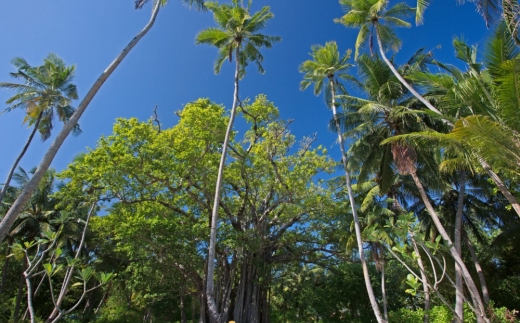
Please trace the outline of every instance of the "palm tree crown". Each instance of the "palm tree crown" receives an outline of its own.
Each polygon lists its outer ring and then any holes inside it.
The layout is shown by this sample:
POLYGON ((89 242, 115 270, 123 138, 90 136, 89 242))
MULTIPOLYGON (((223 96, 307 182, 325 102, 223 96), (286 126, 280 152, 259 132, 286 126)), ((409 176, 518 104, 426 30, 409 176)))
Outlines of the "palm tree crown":
POLYGON ((355 60, 359 54, 359 49, 369 38, 369 44, 370 50, 372 53, 373 44, 374 28, 385 47, 388 47, 394 50, 398 50, 401 46, 401 42, 390 27, 409 27, 412 25, 402 19, 413 15, 416 10, 410 7, 405 3, 399 3, 387 10, 388 0, 339 0, 340 3, 347 13, 342 17, 334 21, 340 23, 347 27, 352 28, 360 28, 355 45, 355 60))
POLYGON ((353 80, 352 76, 348 75, 345 71, 353 65, 346 62, 350 57, 351 51, 349 50, 341 58, 337 45, 335 41, 330 41, 325 44, 325 46, 317 45, 313 45, 311 48, 311 54, 312 60, 308 60, 301 64, 299 68, 300 72, 304 74, 303 79, 300 84, 300 89, 303 90, 307 89, 314 82, 314 94, 319 95, 324 88, 328 94, 330 91, 329 87, 331 83, 323 81, 327 78, 333 81, 338 78, 345 80, 353 80))
POLYGON ((249 62, 255 62, 260 73, 265 73, 262 65, 263 57, 259 50, 261 47, 271 48, 274 43, 280 41, 281 37, 264 35, 257 32, 265 27, 266 23, 275 16, 270 11, 270 7, 265 6, 259 11, 251 15, 249 12, 251 2, 249 2, 247 8, 239 4, 239 0, 233 0, 233 5, 221 4, 214 2, 209 2, 205 4, 208 10, 212 12, 218 27, 211 27, 200 32, 196 37, 196 43, 213 45, 219 49, 218 57, 214 65, 215 74, 219 73, 223 64, 226 59, 232 60, 234 54, 240 66, 240 76, 243 77, 245 73, 245 68, 249 62))
MULTIPOLYGON (((26 115, 24 121, 31 126, 36 125, 43 141, 50 137, 53 126, 53 121, 54 113, 57 113, 59 120, 66 123, 74 111, 74 108, 70 105, 72 101, 78 98, 76 85, 70 83, 73 79, 75 70, 75 66, 66 66, 64 61, 55 54, 49 54, 44 60, 44 64, 36 67, 30 66, 25 59, 18 57, 13 59, 12 63, 19 71, 15 73, 11 73, 11 76, 22 81, 22 83, 16 83, 0 82, 0 88, 14 89, 17 93, 5 102, 10 105, 5 111, 10 111, 18 108, 22 108, 26 110, 26 115)), ((80 132, 79 126, 74 128, 75 134, 80 132)))

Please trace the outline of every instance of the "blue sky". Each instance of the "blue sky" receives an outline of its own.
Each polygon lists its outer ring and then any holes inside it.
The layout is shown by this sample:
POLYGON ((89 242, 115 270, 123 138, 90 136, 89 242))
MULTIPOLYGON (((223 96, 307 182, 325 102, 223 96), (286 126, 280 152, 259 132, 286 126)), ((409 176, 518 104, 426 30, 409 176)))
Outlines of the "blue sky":
MULTIPOLYGON (((101 135, 109 135, 117 117, 149 119, 156 104, 163 127, 171 127, 178 121, 174 113, 186 103, 204 97, 230 108, 233 92, 233 64, 226 64, 218 76, 212 72, 217 49, 203 45, 195 46, 195 35, 201 30, 213 25, 212 14, 188 9, 175 0, 171 0, 161 11, 153 28, 132 51, 100 90, 80 120, 83 133, 77 137, 69 137, 51 165, 60 171, 79 153, 87 147, 93 147, 101 135)), ((93 1, 65 0, 44 1, 38 0, 2 1, 0 5, 0 81, 12 81, 8 72, 15 72, 9 60, 17 56, 25 58, 33 66, 39 65, 48 53, 56 53, 69 64, 76 64, 76 83, 81 99, 101 73, 122 49, 148 21, 152 7, 150 2, 142 10, 135 10, 131 0, 93 1)), ((262 33, 283 37, 271 50, 263 50, 265 74, 260 76, 252 64, 241 84, 241 99, 263 93, 280 108, 282 118, 295 120, 290 127, 298 138, 317 133, 319 143, 324 145, 337 159, 339 155, 335 142, 336 137, 326 129, 331 116, 322 99, 314 97, 311 89, 304 92, 299 91, 300 74, 297 67, 308 58, 311 45, 336 40, 342 52, 353 47, 357 31, 334 23, 333 19, 344 14, 337 0, 256 0, 253 4, 253 12, 268 4, 275 16, 262 33)), ((471 3, 462 6, 452 1, 433 1, 426 13, 424 26, 401 29, 398 33, 403 41, 403 47, 396 55, 396 62, 402 63, 420 48, 433 49, 439 61, 456 63, 451 45, 454 36, 463 36, 470 44, 483 43, 488 32, 483 21, 471 3)), ((4 180, 11 166, 30 133, 30 129, 22 125, 23 110, 0 115, 0 183, 4 180)), ((44 142, 35 140, 20 165, 28 170, 37 165, 55 136, 44 142)), ((5 109, 5 100, 14 94, 7 90, 0 90, 0 111, 5 109)), ((55 122, 54 136, 62 126, 55 122)))

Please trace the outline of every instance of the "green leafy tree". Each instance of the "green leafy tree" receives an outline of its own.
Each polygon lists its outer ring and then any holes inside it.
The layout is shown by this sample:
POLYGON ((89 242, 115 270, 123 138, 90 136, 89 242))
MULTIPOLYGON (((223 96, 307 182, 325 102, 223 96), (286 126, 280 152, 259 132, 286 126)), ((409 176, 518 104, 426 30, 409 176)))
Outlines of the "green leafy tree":
POLYGON ((217 228, 219 206, 221 198, 222 180, 229 142, 238 105, 240 101, 239 96, 239 80, 245 75, 245 69, 249 62, 255 62, 260 73, 264 72, 262 65, 263 57, 259 50, 261 47, 271 48, 273 43, 280 41, 280 37, 268 36, 258 33, 274 15, 270 12, 270 8, 266 6, 259 11, 251 15, 249 11, 252 2, 250 0, 246 8, 237 0, 233 0, 232 5, 220 4, 213 2, 206 3, 206 7, 213 13, 214 19, 218 26, 206 29, 199 33, 196 38, 196 44, 207 44, 217 47, 219 51, 214 67, 215 73, 219 73, 223 64, 228 58, 231 63, 234 54, 235 61, 234 94, 230 117, 222 149, 221 159, 217 177, 211 224, 211 229, 208 256, 207 293, 212 322, 219 322, 221 314, 216 308, 214 292, 214 265, 217 228))
MULTIPOLYGON (((15 201, 0 223, 0 241, 4 240, 10 228, 16 219, 17 216, 27 202, 41 180, 56 154, 70 132, 77 127, 79 119, 103 84, 128 54, 135 46, 148 32, 153 26, 161 6, 165 4, 166 0, 157 0, 154 4, 149 22, 145 26, 128 44, 103 72, 96 81, 79 104, 76 110, 70 117, 54 141, 50 146, 47 152, 37 168, 37 170, 15 201)), ((203 0, 190 0, 185 3, 196 5, 202 8, 203 0)))

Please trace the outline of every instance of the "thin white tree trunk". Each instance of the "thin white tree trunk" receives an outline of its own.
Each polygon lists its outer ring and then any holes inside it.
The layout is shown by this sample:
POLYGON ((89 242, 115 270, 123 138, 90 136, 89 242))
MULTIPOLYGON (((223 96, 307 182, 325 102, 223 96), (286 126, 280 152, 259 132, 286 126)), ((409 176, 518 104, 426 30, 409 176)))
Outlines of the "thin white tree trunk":
POLYGON ((384 318, 387 322, 388 320, 388 313, 387 300, 386 293, 385 274, 385 262, 383 259, 381 266, 381 285, 383 304, 383 312, 384 318))
MULTIPOLYGON (((459 193, 457 201, 456 217, 455 221, 454 242, 456 251, 462 256, 462 246, 461 242, 462 232, 462 224, 463 208, 465 189, 465 178, 466 176, 463 170, 460 175, 459 184, 459 193)), ((459 318, 461 323, 464 321, 464 306, 463 287, 463 283, 462 270, 459 265, 455 262, 455 273, 456 293, 455 310, 459 318)))
POLYGON ((417 256, 417 262, 420 270, 421 278, 423 286, 424 300, 424 310, 423 323, 429 323, 430 314, 429 313, 431 307, 430 298, 430 294, 428 286, 428 279, 426 274, 425 269, 420 252, 413 234, 413 232, 409 231, 410 233, 412 244, 415 252, 417 256))
POLYGON ((215 299, 214 280, 216 236, 217 232, 218 212, 221 196, 222 182, 228 147, 235 117, 239 98, 238 99, 239 85, 239 71, 240 67, 239 60, 239 48, 237 45, 235 59, 236 63, 236 67, 234 79, 234 95, 230 118, 228 124, 222 149, 221 158, 218 171, 214 200, 211 219, 210 238, 208 253, 208 261, 206 290, 206 294, 211 323, 220 323, 221 316, 219 312, 215 299))
POLYGON ((488 290, 486 281, 479 261, 473 245, 469 239, 466 239, 467 245, 473 260, 479 279, 482 291, 483 297, 485 303, 488 304, 490 300, 489 292, 488 290))
POLYGON ((159 11, 161 1, 157 0, 154 5, 150 19, 146 26, 136 35, 100 76, 93 85, 80 103, 77 109, 61 130, 47 151, 33 176, 24 188, 0 223, 0 243, 4 240, 8 232, 12 225, 41 180, 64 141, 77 123, 81 116, 88 106, 91 101, 103 84, 128 54, 133 48, 147 33, 152 27, 159 11))
MULTIPOLYGON (((385 62, 392 72, 405 87, 420 101, 430 110, 437 113, 442 116, 443 114, 437 109, 414 89, 399 73, 393 65, 388 59, 385 54, 379 34, 378 29, 376 31, 376 35, 380 54, 385 62)), ((511 205, 520 218, 520 205, 515 198, 510 192, 496 173, 495 174, 489 164, 481 157, 477 155, 477 159, 484 169, 488 173, 502 193, 511 205)), ((443 119, 444 122, 452 127, 454 126, 449 120, 443 119)))
POLYGON ((35 123, 32 131, 28 139, 21 152, 15 161, 10 171, 6 180, 3 184, 2 190, 0 192, 0 203, 2 202, 4 197, 6 193, 13 175, 20 161, 23 157, 27 150, 37 130, 42 118, 43 114, 41 111, 35 123))
MULTIPOLYGON (((74 273, 75 265, 73 265, 67 269, 65 275, 63 283, 59 294, 56 303, 54 304, 54 308, 51 314, 47 320, 47 322, 52 322, 56 318, 59 313, 60 307, 64 299, 67 294, 71 278, 74 273)), ((76 252, 74 259, 78 259, 84 244, 85 239, 88 226, 91 216, 94 211, 95 207, 97 203, 93 203, 87 215, 79 246, 76 252)))
POLYGON ((346 183, 353 216, 359 255, 366 287, 372 308, 378 322, 379 323, 387 323, 387 321, 382 317, 371 283, 363 247, 363 243, 361 237, 361 231, 351 183, 351 178, 347 166, 347 161, 341 130, 337 116, 337 111, 335 105, 335 91, 334 82, 331 78, 329 81, 330 82, 332 98, 331 106, 338 136, 338 143, 340 147, 345 174, 346 183))
POLYGON ((451 240, 429 200, 427 195, 417 175, 416 171, 412 171, 411 175, 420 194, 421 198, 427 209, 438 232, 450 247, 451 246, 449 250, 451 255, 462 270, 462 275, 475 303, 475 310, 479 312, 475 314, 483 318, 485 322, 489 322, 486 316, 484 303, 483 303, 477 288, 467 268, 461 258, 459 253, 456 250, 451 240))

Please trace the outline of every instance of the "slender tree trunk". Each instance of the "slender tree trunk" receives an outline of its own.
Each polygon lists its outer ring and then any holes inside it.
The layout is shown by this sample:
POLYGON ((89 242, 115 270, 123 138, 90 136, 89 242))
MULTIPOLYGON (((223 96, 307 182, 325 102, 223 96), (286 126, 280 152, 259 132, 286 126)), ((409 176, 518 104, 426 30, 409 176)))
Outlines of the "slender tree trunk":
POLYGON ((475 313, 487 322, 489 321, 486 316, 484 303, 483 303, 477 288, 467 268, 461 258, 459 253, 456 250, 451 240, 429 200, 427 195, 417 175, 416 171, 412 171, 411 175, 420 194, 421 198, 427 209, 438 232, 450 247, 450 253, 456 262, 461 268, 463 277, 475 303, 475 310, 480 313, 475 313))
POLYGON ((507 200, 510 203, 517 214, 520 218, 520 205, 500 178, 492 169, 490 165, 481 157, 477 156, 480 163, 485 170, 507 200))
POLYGON ((483 297, 485 303, 488 304, 490 300, 489 292, 488 290, 486 281, 479 261, 473 245, 466 236, 466 239, 467 245, 473 260, 479 279, 482 291, 483 297))
POLYGON ((352 189, 350 174, 347 167, 347 162, 343 139, 341 132, 335 104, 335 93, 334 80, 330 78, 329 82, 330 82, 332 98, 331 106, 338 136, 338 144, 339 144, 342 156, 342 161, 344 169, 347 188, 353 216, 359 255, 366 287, 372 308, 378 322, 379 323, 386 323, 387 321, 382 317, 371 283, 363 247, 363 243, 361 237, 361 232, 354 196, 352 189))
POLYGON ((19 320, 19 314, 21 305, 21 301, 23 292, 23 287, 25 279, 23 272, 22 273, 20 276, 18 291, 15 303, 15 307, 13 315, 13 320, 14 322, 18 322, 19 320))
POLYGON ((61 130, 47 151, 33 176, 27 184, 0 223, 0 243, 4 240, 9 230, 15 221, 18 215, 21 211, 43 177, 59 149, 86 109, 91 101, 103 84, 138 42, 146 35, 153 25, 155 21, 161 5, 161 1, 156 1, 153 8, 150 20, 147 24, 130 42, 99 77, 80 103, 77 109, 61 130))
POLYGON ((410 231, 411 240, 415 252, 417 256, 417 260, 421 275, 421 279, 423 283, 424 303, 424 310, 423 323, 429 323, 431 303, 430 305, 430 294, 428 286, 428 280, 419 250, 413 233, 410 231))
POLYGON ((0 286, 0 295, 4 290, 7 277, 8 265, 9 265, 10 257, 8 257, 10 253, 11 241, 8 241, 7 245, 6 246, 6 251, 4 264, 2 272, 2 276, 0 286))
POLYGON ((38 117, 35 123, 32 131, 26 143, 21 152, 15 161, 15 162, 10 170, 7 178, 0 192, 0 203, 2 202, 4 197, 6 193, 13 175, 21 159, 22 159, 34 137, 34 136, 37 131, 43 115, 43 110, 38 116, 38 117))
MULTIPOLYGON (((463 209, 465 190, 465 179, 466 175, 464 171, 460 172, 459 185, 459 191, 457 203, 456 217, 455 221, 454 242, 456 251, 462 256, 462 246, 461 242, 462 232, 462 223, 463 209)), ((457 314, 460 319, 460 323, 464 322, 464 307, 463 286, 463 282, 462 271, 459 265, 455 262, 455 275, 456 293, 455 310, 457 314)))
POLYGON ((383 310, 384 318, 387 322, 388 320, 388 314, 387 299, 386 295, 385 278, 385 263, 383 259, 381 266, 381 285, 383 304, 383 310))
POLYGON ((225 136, 224 142, 222 148, 222 152, 218 172, 211 220, 210 239, 208 253, 208 264, 206 290, 206 294, 211 323, 220 323, 220 317, 221 313, 218 312, 218 308, 215 301, 214 287, 215 253, 217 228, 218 216, 218 212, 221 194, 223 175, 227 155, 227 151, 230 139, 238 103, 239 79, 239 48, 237 45, 235 58, 236 66, 234 81, 234 95, 232 109, 225 136))
MULTIPOLYGON (((399 73, 393 65, 388 59, 385 54, 379 34, 379 33, 376 29, 376 34, 380 53, 383 59, 392 72, 405 87, 420 101, 430 110, 437 113, 442 116, 443 114, 437 109, 414 89, 399 73)), ((477 159, 484 169, 488 173, 502 193, 511 205, 520 218, 520 205, 504 184, 500 177, 495 173, 493 171, 489 164, 481 157, 477 155, 477 159)), ((443 119, 444 122, 452 127, 454 126, 449 120, 443 119)))
MULTIPOLYGON (((59 294, 56 303, 54 304, 54 308, 51 314, 47 320, 48 323, 52 322, 57 316, 59 313, 60 307, 67 293, 71 278, 74 273, 75 265, 71 265, 66 271, 63 283, 59 294)), ((88 212, 84 227, 79 245, 75 255, 75 260, 79 258, 85 239, 89 221, 97 203, 93 203, 91 207, 88 212)))
MULTIPOLYGON (((429 102, 416 91, 399 73, 393 65, 388 59, 385 54, 380 37, 379 32, 378 26, 376 23, 376 35, 380 53, 383 59, 392 72, 405 87, 419 100, 424 104, 432 111, 438 113, 436 114, 442 115, 442 113, 438 110, 429 102)), ((446 122, 452 126, 454 125, 446 119, 446 122)))

